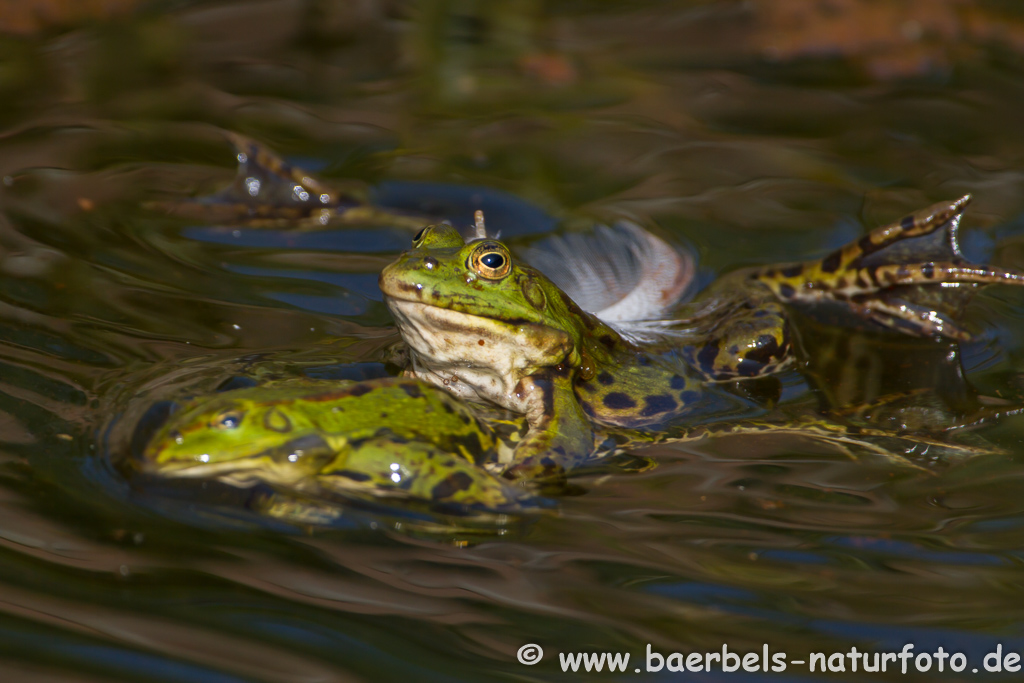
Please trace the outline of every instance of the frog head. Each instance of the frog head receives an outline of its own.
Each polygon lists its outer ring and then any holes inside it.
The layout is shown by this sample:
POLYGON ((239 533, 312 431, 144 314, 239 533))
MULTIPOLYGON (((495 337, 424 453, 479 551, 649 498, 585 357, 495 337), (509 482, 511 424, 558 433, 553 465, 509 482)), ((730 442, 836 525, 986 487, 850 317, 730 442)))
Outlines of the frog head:
POLYGON ((403 337, 412 350, 414 372, 422 378, 443 385, 456 394, 471 399, 486 399, 516 410, 518 380, 545 367, 583 367, 589 359, 588 344, 599 328, 601 334, 619 336, 581 308, 538 271, 515 260, 506 245, 487 237, 465 242, 456 230, 446 224, 425 227, 413 240, 413 247, 384 269, 378 281, 403 337))
POLYGON ((172 415, 151 440, 142 453, 141 470, 179 477, 215 477, 245 486, 270 476, 277 481, 296 481, 317 471, 336 450, 301 415, 289 410, 286 401, 258 401, 244 396, 245 390, 192 400, 172 415))

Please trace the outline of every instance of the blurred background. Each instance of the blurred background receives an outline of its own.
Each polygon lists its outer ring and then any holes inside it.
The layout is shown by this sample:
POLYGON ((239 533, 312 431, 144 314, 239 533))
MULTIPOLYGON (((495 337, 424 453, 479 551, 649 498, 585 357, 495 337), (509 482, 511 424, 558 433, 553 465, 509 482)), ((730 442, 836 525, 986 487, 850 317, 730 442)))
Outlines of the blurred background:
MULTIPOLYGON (((329 377, 380 369, 381 350, 397 338, 376 286, 377 272, 409 243, 409 230, 383 226, 303 230, 215 224, 165 210, 229 185, 237 164, 226 131, 248 135, 332 186, 383 205, 445 212, 487 203, 489 221, 515 244, 621 217, 637 221, 697 255, 702 281, 741 265, 811 258, 931 202, 973 194, 960 239, 968 256, 1024 269, 1024 7, 1010 0, 563 0, 254 0, 248 1, 0 0, 0 668, 6 681, 425 681, 564 680, 555 653, 578 651, 662 652, 719 650, 805 653, 946 648, 978 666, 991 649, 1024 652, 1024 504, 1021 496, 1024 423, 1008 418, 978 433, 1001 451, 955 464, 916 454, 920 469, 846 456, 796 439, 770 438, 657 448, 658 467, 638 473, 609 468, 578 480, 580 495, 561 498, 550 512, 478 525, 385 509, 348 510, 327 525, 282 521, 264 514, 250 493, 140 488, 115 465, 131 444, 132 426, 164 390, 208 386, 253 364, 301 362, 329 377), (530 641, 545 646, 545 662, 525 668, 514 653, 530 641)), ((968 312, 978 338, 962 346, 842 331, 807 322, 804 338, 824 338, 816 364, 783 378, 784 397, 809 400, 832 390, 853 401, 871 386, 939 385, 944 392, 1021 398, 1024 300, 1019 292, 991 289, 968 312)), ((964 674, 847 674, 848 680, 967 680, 964 674)), ((832 680, 795 666, 782 675, 749 674, 749 680, 832 680)), ((665 681, 683 675, 664 672, 615 677, 665 681)), ((717 681, 742 676, 716 672, 692 680, 717 681)))

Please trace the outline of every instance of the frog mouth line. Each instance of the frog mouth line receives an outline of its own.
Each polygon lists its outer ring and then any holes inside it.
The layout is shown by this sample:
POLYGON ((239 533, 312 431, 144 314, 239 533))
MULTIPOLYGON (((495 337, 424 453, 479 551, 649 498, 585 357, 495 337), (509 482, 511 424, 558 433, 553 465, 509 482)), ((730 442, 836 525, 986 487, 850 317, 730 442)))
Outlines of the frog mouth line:
POLYGON ((499 326, 512 330, 525 327, 548 327, 525 318, 499 319, 462 312, 452 308, 425 302, 421 300, 406 298, 385 293, 385 301, 393 311, 397 308, 405 317, 420 320, 427 320, 440 329, 448 329, 452 331, 463 331, 470 330, 484 332, 499 326))
POLYGON ((258 481, 267 480, 266 473, 273 473, 271 479, 278 482, 296 482, 313 474, 304 470, 296 471, 294 464, 289 467, 270 461, 265 457, 257 455, 250 458, 213 463, 204 463, 197 461, 188 461, 168 463, 159 463, 154 459, 147 459, 140 468, 145 473, 181 479, 193 479, 212 478, 244 485, 252 485, 258 481))
POLYGON ((402 314, 409 318, 423 320, 429 320, 431 324, 440 327, 449 327, 453 330, 466 330, 484 326, 488 324, 503 323, 486 317, 462 312, 449 308, 419 301, 387 295, 387 303, 394 308, 398 308, 402 314))

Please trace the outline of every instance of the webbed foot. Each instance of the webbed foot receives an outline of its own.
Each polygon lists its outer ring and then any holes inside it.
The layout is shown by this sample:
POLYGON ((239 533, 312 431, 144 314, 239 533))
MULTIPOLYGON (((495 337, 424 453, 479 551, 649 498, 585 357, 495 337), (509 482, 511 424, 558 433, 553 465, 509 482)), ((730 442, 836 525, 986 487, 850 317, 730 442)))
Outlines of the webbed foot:
POLYGON ((159 201, 146 203, 148 208, 166 211, 173 215, 220 224, 239 224, 257 228, 319 229, 351 224, 392 226, 412 230, 419 230, 427 220, 421 217, 385 210, 371 205, 367 200, 365 187, 354 185, 344 189, 329 188, 306 171, 288 163, 264 146, 250 138, 227 131, 226 136, 234 147, 238 165, 235 177, 231 185, 213 194, 182 201, 159 201))
POLYGON ((896 223, 881 227, 819 260, 757 269, 749 277, 768 287, 782 302, 838 302, 861 317, 914 336, 942 336, 961 341, 971 337, 956 321, 972 290, 979 285, 997 283, 1024 285, 1024 274, 989 265, 968 263, 960 252, 956 232, 963 212, 971 198, 967 195, 955 201, 939 203, 908 216, 896 223))

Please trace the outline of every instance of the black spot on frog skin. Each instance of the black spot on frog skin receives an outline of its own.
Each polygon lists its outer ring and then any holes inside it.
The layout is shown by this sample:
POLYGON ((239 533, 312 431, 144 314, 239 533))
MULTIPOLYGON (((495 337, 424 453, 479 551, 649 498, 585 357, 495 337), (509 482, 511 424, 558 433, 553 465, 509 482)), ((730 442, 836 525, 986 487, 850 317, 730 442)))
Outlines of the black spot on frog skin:
POLYGON ((794 264, 794 265, 785 267, 780 269, 781 275, 787 278, 793 278, 799 276, 803 271, 803 266, 800 264, 794 264))
POLYGON ((602 371, 597 377, 597 381, 604 386, 608 386, 614 383, 614 379, 612 375, 606 371, 602 371))
MULTIPOLYGON (((538 375, 531 376, 531 380, 535 388, 540 391, 544 408, 546 414, 550 414, 553 409, 554 397, 554 384, 549 376, 538 375)), ((516 393, 519 393, 522 382, 517 384, 516 393)), ((553 374, 554 369, 548 369, 553 374)))
POLYGON ((911 214, 903 218, 900 222, 901 229, 905 231, 909 231, 914 225, 914 218, 911 214))
POLYGON ((779 292, 782 297, 786 299, 790 299, 794 296, 795 292, 793 287, 785 283, 784 283, 779 286, 779 292))
POLYGON ((713 340, 701 348, 697 355, 697 360, 700 367, 703 371, 710 374, 714 371, 716 361, 719 351, 719 340, 713 340))
POLYGON ((593 407, 591 403, 585 401, 581 401, 580 405, 585 413, 589 417, 594 418, 595 414, 593 407))
POLYGON ((479 454, 483 449, 482 443, 479 434, 475 432, 470 432, 454 439, 456 443, 464 447, 467 452, 471 454, 479 454))
POLYGON ((372 388, 364 384, 357 384, 349 388, 349 395, 355 397, 363 396, 373 390, 372 388))
POLYGON ((873 253, 882 247, 875 244, 872 240, 870 235, 866 235, 858 240, 857 245, 861 253, 862 258, 873 253))
POLYGON ((651 416, 656 414, 673 411, 679 406, 674 398, 666 393, 661 395, 652 395, 645 398, 645 406, 640 414, 645 417, 651 416))
POLYGON ((684 406, 693 404, 700 400, 701 396, 700 392, 689 390, 680 393, 680 400, 684 406))
POLYGON ((763 365, 768 363, 774 358, 778 357, 782 351, 775 337, 768 334, 763 334, 758 336, 755 347, 744 354, 744 359, 756 362, 763 365))
POLYGON ((670 380, 670 388, 674 390, 681 390, 686 388, 687 384, 686 379, 679 375, 674 375, 670 380))
POLYGON ((835 251, 822 260, 820 264, 820 268, 822 272, 830 274, 837 271, 841 262, 841 251, 835 251))
POLYGON ((423 395, 420 387, 416 384, 404 383, 400 385, 402 389, 406 394, 412 398, 421 398, 423 395))
POLYGON ((935 268, 933 263, 926 263, 921 266, 920 270, 923 276, 928 279, 933 279, 934 275, 935 268))
POLYGON ((350 479, 357 482, 365 482, 371 479, 370 475, 360 472, 348 470, 341 470, 335 473, 336 475, 350 479))
POLYGON ((473 482, 472 478, 464 472, 457 472, 450 475, 436 485, 431 491, 432 498, 436 500, 443 500, 451 497, 461 491, 469 489, 473 482))
POLYGON ((616 410, 622 410, 635 408, 637 404, 630 396, 622 392, 613 392, 604 396, 603 400, 603 404, 608 408, 616 410))

